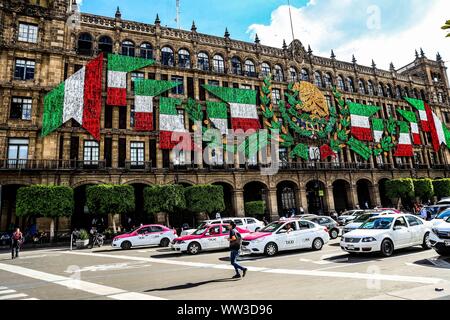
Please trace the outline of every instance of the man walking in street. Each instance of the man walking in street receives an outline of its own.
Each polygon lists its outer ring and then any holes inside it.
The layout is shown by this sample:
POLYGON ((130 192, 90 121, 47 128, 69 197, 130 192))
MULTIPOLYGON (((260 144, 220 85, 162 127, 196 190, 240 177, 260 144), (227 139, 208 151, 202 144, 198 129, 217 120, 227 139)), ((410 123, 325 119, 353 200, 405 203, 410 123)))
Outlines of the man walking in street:
POLYGON ((16 230, 13 234, 11 239, 12 251, 12 259, 19 258, 20 245, 21 247, 23 240, 23 235, 18 227, 16 230))
POLYGON ((231 227, 229 240, 230 242, 230 258, 232 266, 234 267, 236 271, 236 275, 232 278, 235 279, 240 279, 241 277, 239 270, 242 270, 243 274, 242 276, 245 277, 247 272, 247 268, 245 268, 239 265, 236 261, 239 256, 239 252, 241 245, 242 236, 241 235, 236 229, 236 224, 233 222, 231 222, 231 227))

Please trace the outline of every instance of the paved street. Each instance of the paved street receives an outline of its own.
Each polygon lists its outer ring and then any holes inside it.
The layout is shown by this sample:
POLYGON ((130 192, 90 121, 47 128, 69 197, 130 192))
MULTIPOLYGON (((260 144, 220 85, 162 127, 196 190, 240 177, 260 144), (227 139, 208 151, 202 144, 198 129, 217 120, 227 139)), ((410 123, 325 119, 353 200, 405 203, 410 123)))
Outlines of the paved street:
POLYGON ((397 252, 392 258, 383 258, 376 256, 351 257, 340 250, 337 239, 320 252, 300 251, 283 254, 273 258, 259 257, 244 257, 242 262, 250 271, 244 280, 230 280, 233 274, 226 251, 207 253, 196 256, 180 255, 167 249, 155 248, 136 249, 128 251, 115 251, 107 247, 101 249, 80 251, 56 250, 38 250, 24 252, 19 260, 10 261, 9 253, 0 254, 0 300, 31 299, 76 299, 85 300, 108 299, 123 300, 183 299, 192 300, 211 299, 215 300, 242 299, 250 300, 283 299, 450 299, 450 260, 438 258, 434 251, 423 251, 420 247, 397 252))

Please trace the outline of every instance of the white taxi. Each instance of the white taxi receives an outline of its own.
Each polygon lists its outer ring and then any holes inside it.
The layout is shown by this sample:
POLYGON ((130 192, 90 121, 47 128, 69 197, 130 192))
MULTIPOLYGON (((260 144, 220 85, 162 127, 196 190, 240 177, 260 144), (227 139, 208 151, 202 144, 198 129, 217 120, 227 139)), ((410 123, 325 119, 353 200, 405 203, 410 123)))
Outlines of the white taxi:
POLYGON ((241 250, 242 254, 265 254, 270 257, 275 256, 278 252, 302 249, 310 249, 319 251, 330 241, 330 237, 327 228, 309 221, 292 219, 271 223, 259 232, 250 234, 243 237, 242 246, 241 250))
POLYGON ((432 246, 439 255, 444 256, 450 256, 450 216, 445 220, 438 220, 442 222, 434 226, 434 227, 430 236, 430 241, 432 246))
POLYGON ((168 228, 162 225, 145 225, 135 230, 135 231, 117 236, 113 239, 112 246, 114 248, 120 248, 124 250, 128 250, 135 247, 151 246, 155 246, 168 247, 170 244, 177 236, 176 230, 168 228))
POLYGON ((421 245, 426 250, 431 249, 430 237, 431 227, 430 223, 410 214, 388 214, 390 215, 372 217, 363 224, 357 229, 346 234, 342 237, 340 246, 343 250, 352 254, 376 252, 381 252, 383 256, 389 257, 395 252, 393 250, 421 245))

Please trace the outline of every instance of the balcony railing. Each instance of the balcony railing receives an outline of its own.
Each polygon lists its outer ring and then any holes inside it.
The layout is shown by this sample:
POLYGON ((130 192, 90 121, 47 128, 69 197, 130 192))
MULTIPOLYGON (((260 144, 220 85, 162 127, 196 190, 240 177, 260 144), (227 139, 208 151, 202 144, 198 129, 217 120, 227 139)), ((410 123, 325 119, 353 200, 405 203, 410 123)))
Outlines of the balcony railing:
POLYGON ((66 160, 34 160, 26 159, 28 160, 20 159, 0 159, 0 170, 52 170, 50 171, 59 170, 104 170, 106 167, 106 161, 88 161, 66 160))

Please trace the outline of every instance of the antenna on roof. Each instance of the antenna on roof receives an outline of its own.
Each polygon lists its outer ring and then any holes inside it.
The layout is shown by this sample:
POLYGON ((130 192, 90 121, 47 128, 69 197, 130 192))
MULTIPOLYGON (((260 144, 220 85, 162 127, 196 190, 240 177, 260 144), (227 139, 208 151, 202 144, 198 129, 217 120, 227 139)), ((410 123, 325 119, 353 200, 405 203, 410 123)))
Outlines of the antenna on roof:
POLYGON ((289 11, 290 21, 292 36, 292 45, 291 43, 293 59, 295 59, 295 52, 294 45, 295 35, 294 33, 293 22, 291 8, 290 0, 288 0, 289 11))
POLYGON ((180 22, 180 0, 176 0, 176 18, 175 20, 177 24, 177 28, 180 29, 181 29, 180 22))

